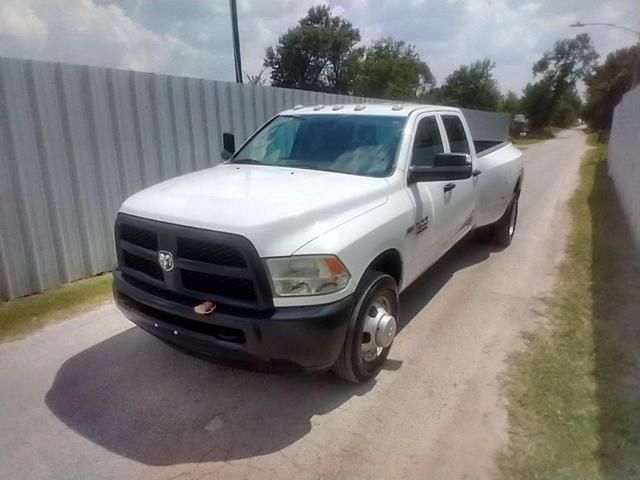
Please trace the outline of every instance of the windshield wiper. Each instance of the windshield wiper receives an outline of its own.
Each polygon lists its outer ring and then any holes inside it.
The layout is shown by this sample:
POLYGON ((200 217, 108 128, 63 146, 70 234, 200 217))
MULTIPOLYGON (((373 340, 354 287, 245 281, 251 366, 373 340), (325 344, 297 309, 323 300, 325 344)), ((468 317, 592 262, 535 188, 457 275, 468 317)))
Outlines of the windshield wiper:
POLYGON ((241 158, 239 159, 234 159, 231 163, 236 164, 240 164, 259 165, 264 165, 264 163, 250 158, 241 158))
POLYGON ((293 168, 310 169, 317 170, 319 169, 317 165, 306 163, 294 163, 286 164, 288 163, 278 164, 271 164, 263 162, 258 161, 254 159, 248 158, 238 158, 240 159, 235 159, 230 162, 232 164, 262 165, 265 166, 275 166, 287 168, 293 168))

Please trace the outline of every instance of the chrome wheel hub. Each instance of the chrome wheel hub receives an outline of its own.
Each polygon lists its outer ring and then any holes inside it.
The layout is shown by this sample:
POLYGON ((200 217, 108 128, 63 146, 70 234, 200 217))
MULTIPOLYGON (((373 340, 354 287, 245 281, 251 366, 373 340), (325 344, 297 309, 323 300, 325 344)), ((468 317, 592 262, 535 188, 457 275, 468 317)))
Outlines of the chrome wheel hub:
POLYGON ((396 319, 391 313, 387 300, 384 298, 380 298, 372 302, 368 308, 363 329, 363 335, 361 347, 362 358, 366 361, 372 361, 379 357, 384 348, 389 347, 393 341, 396 333, 396 319))

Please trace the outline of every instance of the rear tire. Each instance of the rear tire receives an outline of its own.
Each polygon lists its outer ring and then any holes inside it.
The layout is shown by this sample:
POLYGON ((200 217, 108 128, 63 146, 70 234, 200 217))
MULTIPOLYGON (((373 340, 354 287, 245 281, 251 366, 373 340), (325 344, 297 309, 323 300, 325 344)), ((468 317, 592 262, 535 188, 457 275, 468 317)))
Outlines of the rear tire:
POLYGON ((506 247, 510 245, 514 236, 517 223, 518 209, 519 192, 515 192, 510 203, 502 217, 495 223, 479 228, 475 230, 475 237, 479 242, 486 243, 491 242, 506 247))
POLYGON ((344 344, 340 355, 333 367, 334 374, 351 383, 362 383, 374 378, 381 370, 390 350, 392 342, 396 332, 396 321, 398 317, 398 288, 394 279, 389 275, 375 271, 367 271, 363 277, 356 293, 357 301, 351 314, 344 344))
POLYGON ((475 236, 476 240, 482 243, 489 243, 493 241, 494 235, 494 224, 482 227, 475 230, 475 236))
POLYGON ((514 236, 517 223, 518 209, 518 202, 519 196, 517 192, 516 192, 513 197, 511 202, 502 218, 495 224, 493 241, 497 244, 506 247, 510 245, 514 236))

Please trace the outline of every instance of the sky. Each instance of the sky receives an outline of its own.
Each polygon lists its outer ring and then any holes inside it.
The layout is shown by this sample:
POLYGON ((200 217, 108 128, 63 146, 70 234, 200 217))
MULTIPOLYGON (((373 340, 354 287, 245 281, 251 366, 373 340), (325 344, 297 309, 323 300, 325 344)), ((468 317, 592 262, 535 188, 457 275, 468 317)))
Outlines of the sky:
MULTIPOLYGON (((228 0, 0 0, 0 56, 35 59, 164 73, 211 79, 234 81, 234 70, 228 0)), ((413 44, 423 60, 429 65, 439 85, 457 66, 487 57, 496 63, 494 74, 503 92, 510 90, 519 93, 532 78, 531 66, 556 40, 574 36, 581 31, 589 32, 602 61, 610 51, 632 45, 636 39, 632 34, 605 27, 569 28, 569 24, 576 22, 609 22, 640 30, 640 0, 327 0, 333 12, 351 21, 360 31, 364 46, 376 39, 389 36, 413 44)), ((238 0, 241 48, 244 72, 254 74, 261 71, 265 48, 276 44, 279 36, 304 16, 309 7, 323 2, 308 0, 238 0)))

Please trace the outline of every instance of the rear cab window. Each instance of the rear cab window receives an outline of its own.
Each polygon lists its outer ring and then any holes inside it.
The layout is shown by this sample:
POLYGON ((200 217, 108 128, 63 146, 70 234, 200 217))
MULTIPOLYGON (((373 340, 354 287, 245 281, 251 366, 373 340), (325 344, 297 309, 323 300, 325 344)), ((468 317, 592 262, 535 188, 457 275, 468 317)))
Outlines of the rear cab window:
POLYGON ((454 115, 441 115, 442 120, 449 143, 450 151, 452 153, 457 153, 470 154, 470 149, 467 135, 462 122, 458 116, 454 115))

